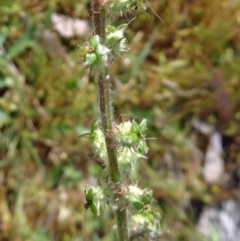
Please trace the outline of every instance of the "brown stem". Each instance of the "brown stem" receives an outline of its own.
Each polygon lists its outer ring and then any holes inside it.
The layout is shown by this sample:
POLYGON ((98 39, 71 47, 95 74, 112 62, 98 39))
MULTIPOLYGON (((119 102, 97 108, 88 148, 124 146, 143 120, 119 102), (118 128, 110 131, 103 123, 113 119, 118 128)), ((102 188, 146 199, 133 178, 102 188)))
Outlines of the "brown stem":
POLYGON ((109 80, 105 80, 107 79, 107 75, 102 70, 100 74, 98 79, 99 97, 99 104, 103 129, 105 137, 106 147, 108 156, 109 172, 112 181, 116 183, 120 181, 120 174, 118 164, 116 148, 113 143, 115 142, 114 137, 110 134, 112 130, 112 124, 113 120, 111 103, 110 90, 110 84, 109 80))
MULTIPOLYGON (((117 153, 115 145, 113 144, 115 140, 114 136, 110 135, 113 129, 113 119, 111 97, 110 78, 108 73, 108 69, 105 65, 99 68, 100 75, 98 79, 99 99, 99 103, 102 126, 105 138, 106 147, 108 156, 109 172, 110 177, 113 182, 117 183, 121 181, 120 171, 118 165, 117 153)), ((105 32, 105 18, 106 12, 104 6, 102 6, 101 0, 92 0, 94 35, 99 35, 102 44, 105 44, 106 37, 105 32)), ((123 197, 119 196, 118 194, 114 194, 114 200, 121 200, 115 205, 119 205, 116 212, 117 223, 118 229, 118 237, 119 241, 129 241, 128 232, 126 202, 123 197)))

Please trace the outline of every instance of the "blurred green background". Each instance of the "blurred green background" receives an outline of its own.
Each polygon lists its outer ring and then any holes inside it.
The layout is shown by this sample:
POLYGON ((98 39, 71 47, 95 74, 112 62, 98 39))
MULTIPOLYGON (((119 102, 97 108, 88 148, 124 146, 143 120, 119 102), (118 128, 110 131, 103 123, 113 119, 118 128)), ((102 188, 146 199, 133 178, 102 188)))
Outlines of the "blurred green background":
MULTIPOLYGON (((121 24, 136 16, 126 33, 130 50, 114 63, 110 70, 112 79, 114 110, 116 121, 120 121, 120 115, 124 115, 125 120, 135 117, 148 119, 148 137, 153 137, 157 140, 149 140, 150 149, 147 160, 140 160, 138 174, 142 187, 151 187, 154 191, 154 206, 162 215, 163 240, 195 240, 198 235, 195 228, 200 212, 204 207, 214 205, 237 196, 239 179, 237 173, 240 161, 240 67, 240 2, 232 0, 202 0, 190 1, 149 0, 150 5, 163 21, 162 21, 148 8, 145 14, 140 9, 133 10, 126 16, 121 17, 111 16, 111 24, 121 24), (222 135, 224 154, 225 174, 215 183, 209 183, 203 178, 202 171, 210 137, 193 126, 194 119, 215 129, 222 135)), ((114 240, 109 228, 115 223, 107 204, 102 216, 96 217, 84 209, 84 189, 96 182, 95 176, 101 173, 101 162, 92 151, 89 138, 78 138, 80 134, 89 132, 91 124, 98 117, 98 96, 95 81, 96 72, 89 76, 89 70, 84 70, 81 59, 78 54, 79 47, 92 37, 91 9, 90 0, 0 0, 0 241, 63 241, 114 240)))

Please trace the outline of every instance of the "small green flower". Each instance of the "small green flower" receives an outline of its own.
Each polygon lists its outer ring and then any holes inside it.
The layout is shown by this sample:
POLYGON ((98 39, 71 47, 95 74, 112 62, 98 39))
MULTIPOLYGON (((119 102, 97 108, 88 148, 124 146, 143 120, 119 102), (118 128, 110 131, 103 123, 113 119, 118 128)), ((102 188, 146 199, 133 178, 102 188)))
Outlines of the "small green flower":
POLYGON ((146 205, 147 205, 151 204, 153 196, 153 191, 147 188, 143 190, 143 195, 142 193, 141 201, 146 205))
MULTIPOLYGON (((141 158, 146 158, 145 155, 149 149, 145 138, 145 134, 147 127, 146 120, 144 119, 138 124, 135 120, 122 123, 114 126, 114 130, 110 132, 113 136, 113 141, 112 146, 117 149, 119 166, 121 171, 130 175, 136 170, 138 162, 137 161, 141 158)), ((104 134, 97 120, 92 123, 90 137, 94 150, 99 156, 102 160, 106 161, 108 160, 104 134)))
POLYGON ((133 203, 134 208, 138 211, 142 210, 144 207, 144 203, 139 200, 134 200, 133 203))
POLYGON ((85 58, 87 53, 92 53, 94 50, 94 48, 88 45, 83 45, 85 46, 81 47, 79 55, 81 56, 79 57, 85 58))
POLYGON ((107 66, 108 64, 108 55, 110 52, 110 50, 106 47, 100 43, 100 37, 97 35, 95 35, 95 36, 91 38, 89 42, 87 44, 80 48, 80 55, 83 59, 84 65, 86 67, 96 67, 107 66))
POLYGON ((109 25, 108 26, 106 29, 107 37, 107 46, 112 50, 111 52, 113 57, 115 57, 119 55, 119 54, 123 52, 127 52, 129 50, 125 47, 126 39, 124 36, 124 32, 126 29, 128 25, 129 24, 122 24, 116 28, 116 27, 109 25))
POLYGON ((90 208, 92 212, 96 215, 98 215, 99 211, 99 207, 98 209, 96 202, 94 200, 94 192, 93 188, 90 188, 85 190, 85 195, 86 201, 84 205, 85 209, 86 209, 90 208))
POLYGON ((132 228, 132 232, 136 231, 136 232, 140 230, 144 233, 144 237, 152 240, 159 240, 158 238, 161 236, 162 232, 160 222, 160 214, 156 212, 153 212, 150 207, 147 209, 145 209, 141 212, 136 213, 138 214, 133 215, 131 220, 130 224, 132 228))
POLYGON ((148 189, 147 188, 143 190, 137 186, 135 185, 129 185, 127 189, 126 197, 128 201, 137 211, 141 211, 143 210, 145 206, 150 204, 152 200, 152 194, 153 196, 152 190, 148 189))
POLYGON ((101 187, 97 186, 98 187, 92 187, 85 190, 85 195, 86 201, 84 205, 85 209, 86 209, 90 208, 94 215, 100 215, 100 208, 101 204, 104 204, 105 196, 103 191, 101 187))
POLYGON ((118 128, 117 136, 119 144, 123 148, 130 148, 132 152, 136 152, 142 155, 146 154, 148 150, 148 147, 145 138, 145 134, 147 127, 145 118, 144 121, 143 119, 139 125, 134 119, 132 122, 123 122, 125 123, 119 125, 118 128))

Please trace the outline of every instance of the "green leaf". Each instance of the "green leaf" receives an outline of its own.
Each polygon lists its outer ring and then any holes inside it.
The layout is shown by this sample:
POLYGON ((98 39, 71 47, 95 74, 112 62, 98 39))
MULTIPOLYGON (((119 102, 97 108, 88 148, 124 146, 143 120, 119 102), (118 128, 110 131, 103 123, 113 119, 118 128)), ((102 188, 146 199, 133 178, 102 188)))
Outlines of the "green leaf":
POLYGON ((36 26, 36 25, 34 22, 27 30, 25 34, 20 37, 20 38, 16 40, 14 44, 9 48, 8 53, 9 57, 12 59, 13 59, 17 56, 23 51, 30 46, 31 46, 31 41, 33 38, 36 26))
POLYGON ((1 127, 7 124, 11 121, 11 119, 7 112, 0 110, 0 127, 1 127))

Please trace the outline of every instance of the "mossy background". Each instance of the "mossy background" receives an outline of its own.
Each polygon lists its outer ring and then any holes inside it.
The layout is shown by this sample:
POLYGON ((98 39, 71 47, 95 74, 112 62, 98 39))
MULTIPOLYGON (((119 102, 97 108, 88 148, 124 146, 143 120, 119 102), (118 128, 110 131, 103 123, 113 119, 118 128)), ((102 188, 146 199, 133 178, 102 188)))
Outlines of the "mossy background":
MULTIPOLYGON (((163 240, 196 240, 197 234, 195 230, 196 222, 203 207, 220 204, 223 200, 235 198, 238 193, 238 172, 240 160, 240 94, 240 37, 239 33, 240 21, 240 2, 232 0, 171 1, 163 0, 149 1, 150 5, 163 21, 156 17, 150 9, 145 13, 133 10, 129 15, 138 17, 130 25, 126 33, 128 41, 129 53, 123 55, 111 68, 115 121, 120 121, 119 116, 123 114, 125 119, 134 117, 148 119, 148 136, 157 139, 149 141, 150 150, 148 154, 148 160, 141 160, 139 167, 140 186, 152 188, 154 192, 155 207, 162 215, 163 240), (223 136, 225 166, 227 175, 218 185, 210 186, 202 178, 203 158, 206 152, 209 138, 195 130, 192 123, 194 117, 217 128, 223 136)), ((78 138, 80 134, 88 132, 92 122, 98 117, 98 103, 97 88, 94 82, 95 71, 89 78, 89 71, 83 69, 77 45, 83 45, 86 40, 92 37, 92 28, 82 37, 65 38, 55 33, 51 20, 51 14, 55 12, 88 21, 92 24, 90 19, 91 9, 89 0, 22 0, 7 1, 0 0, 0 174, 0 241, 7 241, 59 241, 113 240, 113 234, 108 230, 114 223, 111 211, 107 205, 101 216, 97 218, 84 209, 84 190, 87 186, 94 185, 94 176, 101 173, 101 162, 92 151, 89 138, 78 138)), ((124 23, 128 17, 112 16, 113 22, 117 24, 124 23)))

